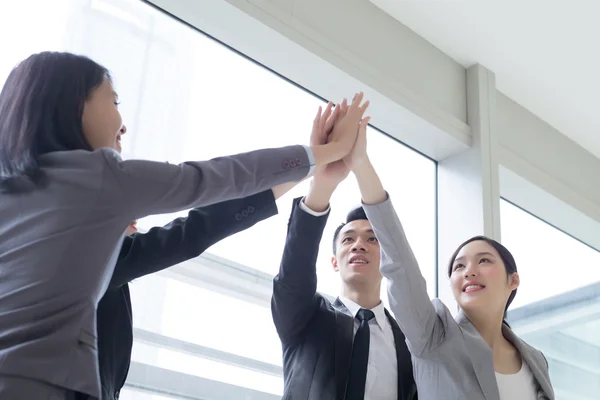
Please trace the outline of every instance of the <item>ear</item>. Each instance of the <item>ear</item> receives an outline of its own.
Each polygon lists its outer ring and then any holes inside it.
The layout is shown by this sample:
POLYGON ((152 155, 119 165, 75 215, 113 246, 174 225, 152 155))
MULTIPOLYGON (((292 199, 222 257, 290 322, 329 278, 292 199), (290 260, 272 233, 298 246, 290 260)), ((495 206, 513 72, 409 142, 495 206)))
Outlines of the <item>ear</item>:
POLYGON ((336 257, 334 256, 332 256, 331 259, 331 263, 333 268, 335 272, 339 272, 339 269, 336 257))
POLYGON ((520 277, 518 273, 516 272, 510 275, 509 283, 511 290, 514 290, 518 288, 520 284, 520 277))

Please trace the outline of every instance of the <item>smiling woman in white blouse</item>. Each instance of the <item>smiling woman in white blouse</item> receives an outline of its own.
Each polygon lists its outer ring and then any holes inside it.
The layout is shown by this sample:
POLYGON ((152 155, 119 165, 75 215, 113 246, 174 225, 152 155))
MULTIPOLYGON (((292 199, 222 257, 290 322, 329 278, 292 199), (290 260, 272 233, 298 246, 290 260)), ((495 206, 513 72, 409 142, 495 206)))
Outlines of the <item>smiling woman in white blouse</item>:
POLYGON ((547 362, 543 354, 517 337, 504 320, 506 310, 516 294, 519 281, 516 264, 510 252, 497 241, 481 236, 474 237, 461 244, 451 258, 448 268, 448 274, 454 296, 460 308, 456 319, 439 299, 430 300, 426 290, 426 284, 392 203, 367 156, 365 134, 360 131, 355 146, 361 146, 361 150, 353 149, 353 154, 362 153, 362 157, 354 156, 352 170, 358 181, 365 211, 380 244, 382 275, 387 278, 390 306, 405 337, 413 359, 413 369, 419 400, 554 400, 554 393, 550 382, 547 362))

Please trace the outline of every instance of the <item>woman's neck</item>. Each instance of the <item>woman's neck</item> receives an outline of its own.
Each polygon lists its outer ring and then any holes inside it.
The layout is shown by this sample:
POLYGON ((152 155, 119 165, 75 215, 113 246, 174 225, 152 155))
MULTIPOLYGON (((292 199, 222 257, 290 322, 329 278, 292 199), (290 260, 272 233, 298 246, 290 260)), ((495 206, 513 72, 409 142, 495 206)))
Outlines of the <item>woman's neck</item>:
POLYGON ((521 357, 515 346, 503 336, 503 314, 479 314, 475 313, 466 315, 490 348, 492 352, 493 362, 495 371, 502 374, 515 374, 521 369, 522 365, 521 357))
POLYGON ((489 313, 469 313, 467 316, 484 340, 492 350, 499 345, 501 346, 505 344, 506 340, 503 335, 502 331, 503 317, 502 313, 500 315, 489 313))

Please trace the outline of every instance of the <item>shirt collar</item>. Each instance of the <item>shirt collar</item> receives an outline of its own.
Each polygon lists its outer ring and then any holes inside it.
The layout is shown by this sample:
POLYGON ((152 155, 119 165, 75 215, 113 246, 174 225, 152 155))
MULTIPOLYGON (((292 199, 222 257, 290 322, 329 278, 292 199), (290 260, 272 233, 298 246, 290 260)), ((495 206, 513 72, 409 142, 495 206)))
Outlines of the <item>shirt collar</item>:
MULTIPOLYGON (((384 330, 383 329, 387 317, 385 313, 385 307, 381 301, 377 306, 371 309, 370 310, 374 313, 375 317, 375 321, 380 329, 384 330)), ((362 307, 356 303, 349 299, 343 296, 339 296, 340 301, 344 304, 354 318, 356 318, 357 313, 362 307)))

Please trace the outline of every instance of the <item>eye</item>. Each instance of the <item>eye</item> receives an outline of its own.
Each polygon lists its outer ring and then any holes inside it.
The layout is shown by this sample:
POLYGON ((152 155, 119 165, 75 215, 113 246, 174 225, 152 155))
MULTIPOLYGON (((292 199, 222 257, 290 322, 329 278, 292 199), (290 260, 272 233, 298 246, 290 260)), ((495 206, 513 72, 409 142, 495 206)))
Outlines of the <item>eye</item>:
POLYGON ((491 261, 487 258, 482 258, 480 259, 480 263, 486 262, 484 263, 490 263, 491 261))
POLYGON ((464 267, 464 265, 460 263, 458 264, 456 264, 453 269, 453 271, 455 271, 460 268, 464 267))
POLYGON ((117 108, 121 103, 119 101, 115 101, 114 104, 117 108))
POLYGON ((342 243, 346 243, 347 242, 352 241, 352 238, 348 237, 344 238, 344 240, 343 238, 342 243))
POLYGON ((375 237, 371 237, 367 240, 370 242, 378 243, 378 239, 375 237))

